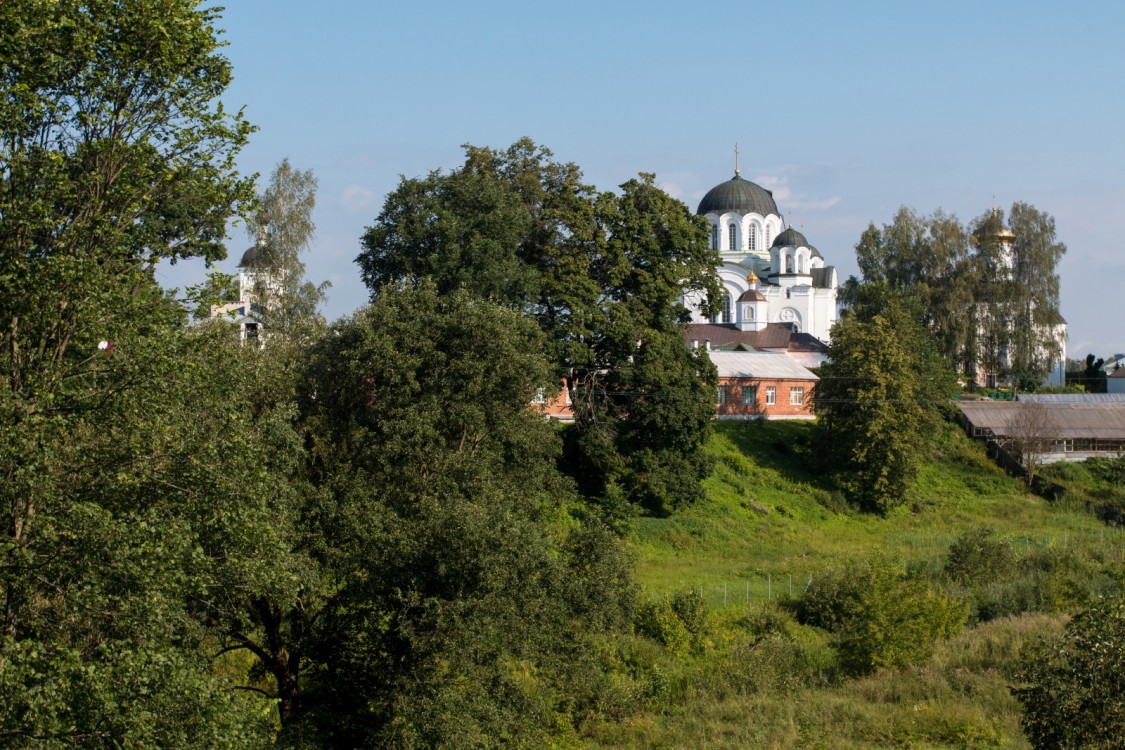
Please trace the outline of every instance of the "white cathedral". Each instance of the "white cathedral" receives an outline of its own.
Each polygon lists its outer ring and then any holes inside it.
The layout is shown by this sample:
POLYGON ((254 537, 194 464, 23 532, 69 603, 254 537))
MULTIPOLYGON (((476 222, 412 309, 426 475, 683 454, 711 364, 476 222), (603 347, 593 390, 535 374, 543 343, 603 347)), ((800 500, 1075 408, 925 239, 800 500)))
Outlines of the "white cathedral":
POLYGON ((837 320, 838 275, 834 266, 826 265, 823 256, 802 234, 791 226, 783 229, 783 221, 771 191, 743 178, 736 167, 733 178, 714 187, 703 198, 696 212, 710 223, 712 248, 720 252, 722 264, 718 269, 724 292, 718 314, 710 318, 701 313, 702 299, 693 294, 685 295, 683 302, 692 312, 691 336, 697 340, 710 334, 709 345, 721 346, 770 347, 763 336, 737 335, 773 332, 772 339, 783 329, 791 334, 804 334, 800 339, 815 339, 822 345, 829 341, 831 328, 837 320), (732 331, 727 336, 721 329, 732 331))

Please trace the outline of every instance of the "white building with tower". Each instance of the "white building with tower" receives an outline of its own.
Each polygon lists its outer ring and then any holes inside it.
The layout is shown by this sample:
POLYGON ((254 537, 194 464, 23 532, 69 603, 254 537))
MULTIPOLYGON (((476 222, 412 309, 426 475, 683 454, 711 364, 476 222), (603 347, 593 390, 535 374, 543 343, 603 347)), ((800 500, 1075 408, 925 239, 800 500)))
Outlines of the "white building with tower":
MULTIPOLYGON (((710 223, 712 248, 720 252, 722 265, 717 269, 724 289, 717 314, 709 318, 701 310, 703 300, 696 294, 686 294, 682 302, 692 311, 692 324, 686 337, 693 340, 713 340, 714 334, 730 343, 732 337, 707 326, 718 327, 749 334, 760 334, 770 329, 783 328, 805 340, 812 338, 824 344, 829 341, 831 328, 837 320, 838 277, 835 267, 827 264, 819 251, 801 232, 790 226, 786 228, 771 191, 743 178, 737 166, 733 178, 714 187, 704 196, 696 211, 710 223)), ((753 349, 755 336, 734 336, 733 340, 746 339, 742 348, 753 349)))
POLYGON ((237 323, 241 340, 259 342, 264 339, 266 324, 265 318, 269 306, 261 297, 274 297, 279 291, 278 271, 271 266, 266 227, 263 223, 259 228, 259 236, 257 242, 244 252, 238 267, 238 300, 221 305, 211 306, 211 317, 224 317, 237 323))

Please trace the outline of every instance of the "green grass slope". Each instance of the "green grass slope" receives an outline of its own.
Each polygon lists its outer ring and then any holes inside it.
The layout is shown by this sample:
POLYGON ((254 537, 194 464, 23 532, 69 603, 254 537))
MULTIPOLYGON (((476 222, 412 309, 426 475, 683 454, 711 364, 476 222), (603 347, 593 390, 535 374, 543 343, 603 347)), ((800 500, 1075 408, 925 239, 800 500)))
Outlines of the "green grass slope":
POLYGON ((611 650, 618 694, 583 726, 580 744, 591 748, 1027 748, 1019 705, 1008 690, 1016 679, 1019 655, 1027 645, 1058 633, 1068 614, 1100 594, 1122 589, 1123 530, 1101 523, 1086 502, 1048 503, 991 464, 980 447, 951 425, 938 436, 936 448, 904 506, 884 518, 851 511, 817 471, 808 448, 812 425, 793 422, 720 422, 709 448, 715 465, 704 500, 669 517, 636 519, 627 540, 637 560, 638 577, 648 602, 668 601, 673 592, 689 590, 704 594, 707 623, 697 646, 662 646, 638 635, 611 650), (972 613, 968 629, 938 645, 924 662, 851 677, 840 670, 835 641, 826 631, 799 623, 780 601, 801 595, 811 578, 878 552, 962 598, 972 613), (943 573, 951 544, 964 533, 984 527, 993 530, 1015 561, 1005 572, 983 567, 968 581, 955 581, 943 573))
POLYGON ((706 483, 707 499, 666 518, 637 518, 628 541, 638 560, 638 579, 646 589, 657 594, 685 588, 702 589, 709 606, 721 605, 725 585, 728 605, 748 599, 756 601, 805 587, 810 576, 878 550, 905 563, 941 567, 950 544, 965 531, 985 525, 1023 549, 1073 544, 1104 550, 1108 556, 1121 553, 1122 531, 1108 527, 1079 506, 1058 507, 1025 491, 1023 485, 990 462, 981 447, 951 425, 938 437, 937 448, 904 506, 885 517, 851 511, 816 469, 808 444, 812 425, 805 422, 757 421, 719 421, 709 447, 715 468, 706 483))

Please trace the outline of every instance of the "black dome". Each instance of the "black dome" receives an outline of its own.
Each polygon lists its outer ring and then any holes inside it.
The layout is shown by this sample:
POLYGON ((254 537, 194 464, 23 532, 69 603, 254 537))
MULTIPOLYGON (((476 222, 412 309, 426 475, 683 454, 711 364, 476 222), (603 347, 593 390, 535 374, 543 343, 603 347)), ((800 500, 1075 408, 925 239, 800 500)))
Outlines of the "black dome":
POLYGON ((806 247, 810 249, 811 253, 814 257, 822 257, 817 249, 811 245, 802 233, 791 227, 789 227, 778 235, 771 244, 771 247, 806 247))
POLYGON ((698 207, 697 214, 702 215, 710 213, 720 214, 731 211, 741 214, 755 213, 765 216, 779 213, 771 192, 752 182, 745 180, 737 174, 731 179, 716 186, 705 195, 698 207))
POLYGON ((257 243, 246 250, 243 255, 238 265, 243 268, 255 268, 264 264, 268 258, 266 251, 266 245, 262 243, 257 243))
POLYGON ((808 241, 802 233, 790 227, 779 234, 772 243, 771 247, 791 246, 796 247, 809 247, 808 241))

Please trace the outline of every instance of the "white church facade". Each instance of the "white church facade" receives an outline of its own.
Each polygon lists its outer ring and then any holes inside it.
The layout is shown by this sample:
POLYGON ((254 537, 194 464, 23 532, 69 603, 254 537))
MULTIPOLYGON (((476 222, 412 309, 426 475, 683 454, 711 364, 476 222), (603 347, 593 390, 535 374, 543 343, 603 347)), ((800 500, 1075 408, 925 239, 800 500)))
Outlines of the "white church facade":
MULTIPOLYGON (((710 190, 703 198, 696 212, 710 223, 712 248, 720 252, 722 265, 717 269, 723 286, 723 296, 717 314, 709 318, 701 310, 703 299, 690 293, 682 300, 692 313, 692 324, 687 336, 703 341, 708 333, 731 339, 716 328, 720 327, 744 333, 764 333, 769 329, 783 328, 805 340, 812 339, 826 345, 837 316, 838 276, 835 267, 826 264, 822 255, 802 233, 791 227, 783 228, 783 220, 771 191, 741 177, 737 168, 734 177, 710 190)), ((760 338, 734 335, 733 339, 746 338, 745 348, 756 348, 753 339, 760 338)))

